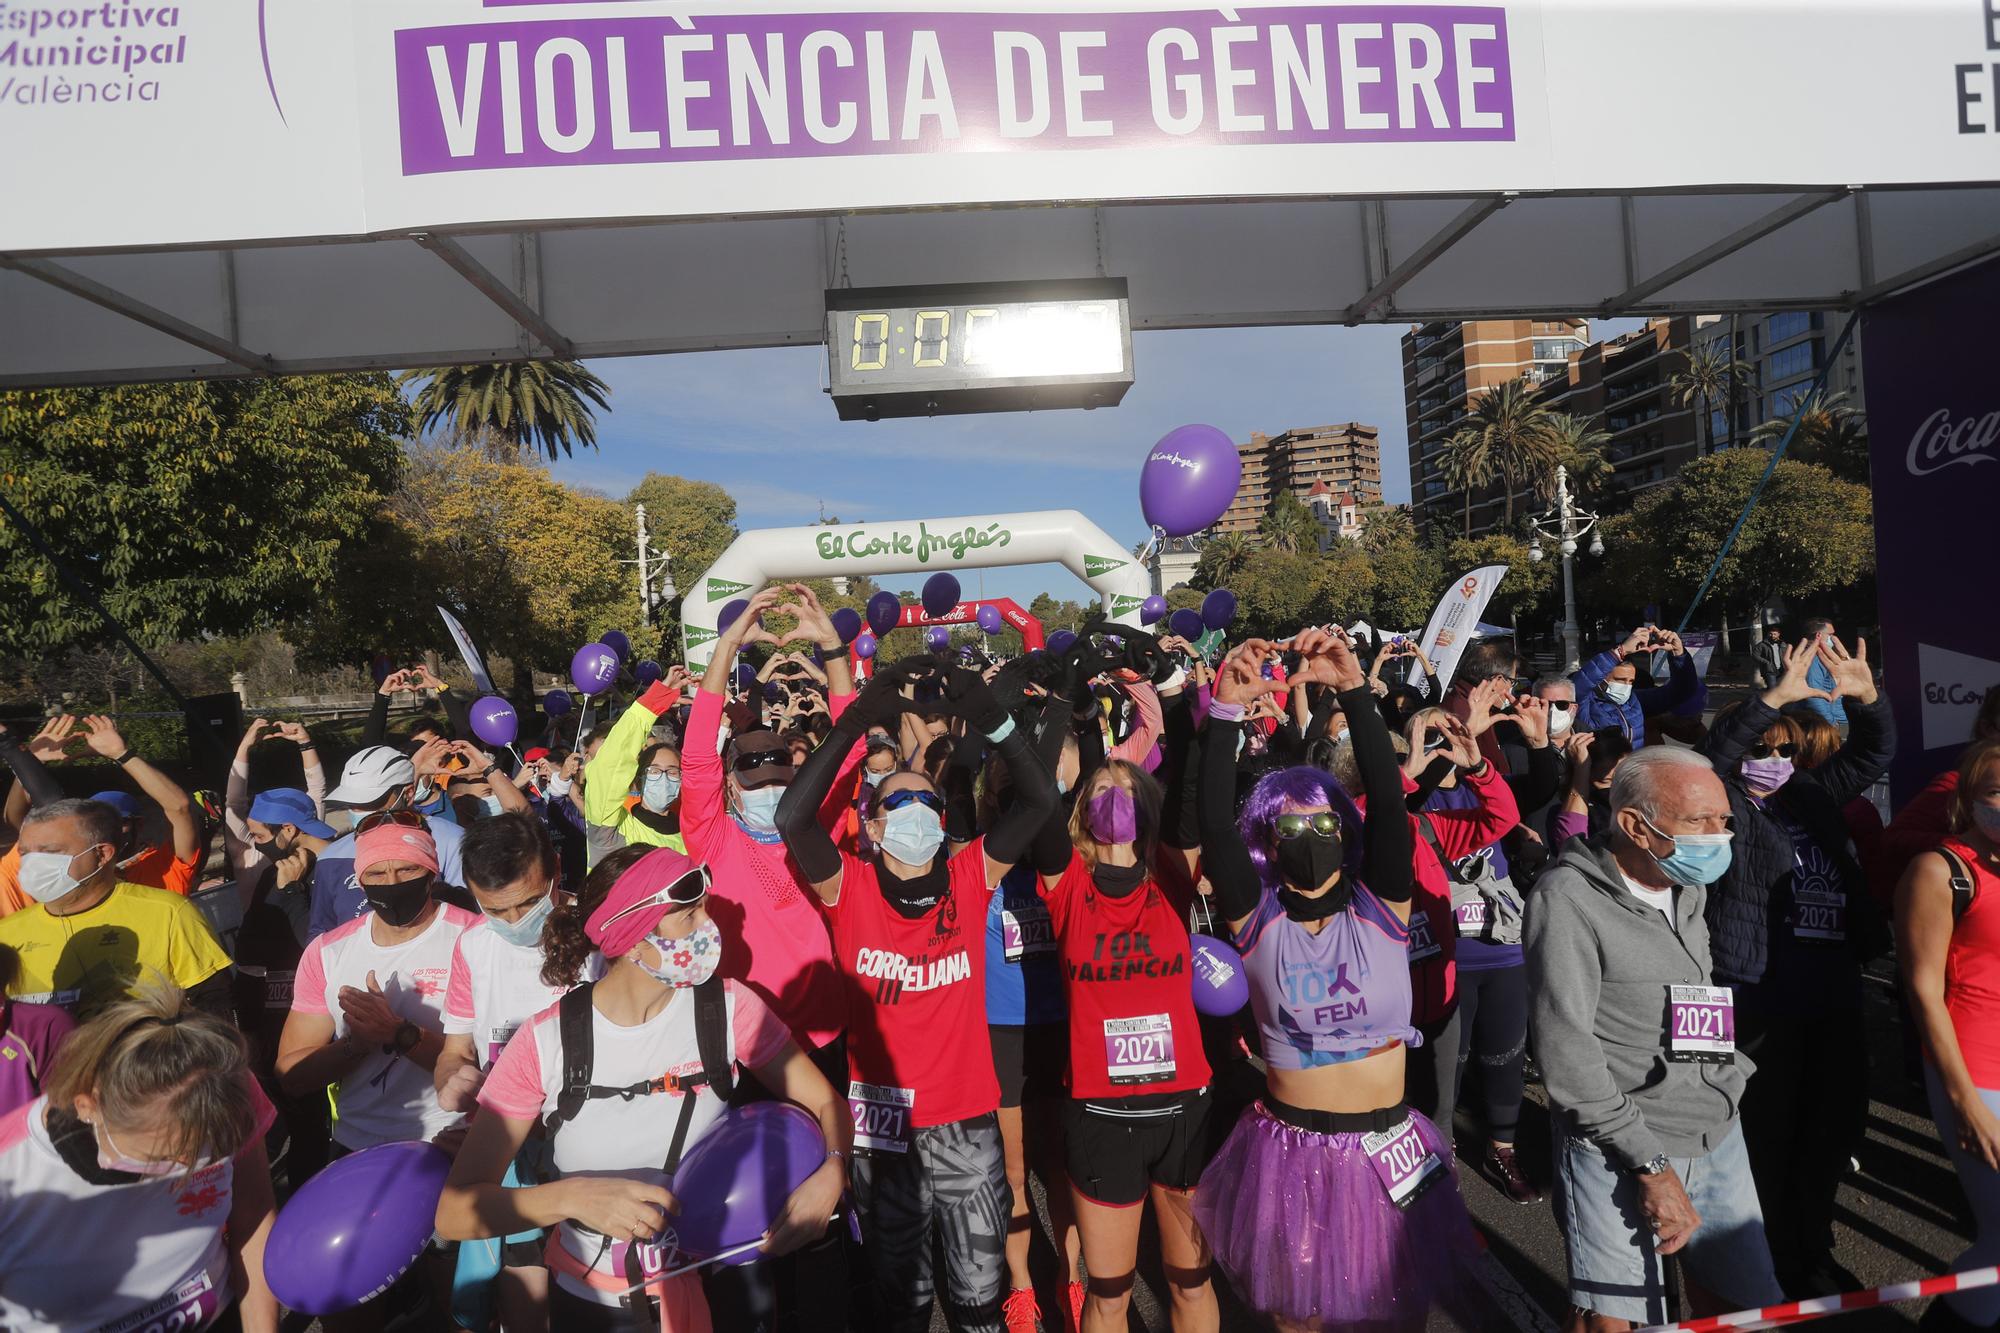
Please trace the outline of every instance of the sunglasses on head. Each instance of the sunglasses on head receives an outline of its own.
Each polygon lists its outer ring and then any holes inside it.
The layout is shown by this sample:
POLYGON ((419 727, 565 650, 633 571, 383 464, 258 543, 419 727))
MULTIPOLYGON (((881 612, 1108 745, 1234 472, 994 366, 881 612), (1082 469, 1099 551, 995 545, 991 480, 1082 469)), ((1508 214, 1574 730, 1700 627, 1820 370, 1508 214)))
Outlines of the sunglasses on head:
POLYGON ((933 792, 915 788, 903 788, 882 797, 874 805, 879 812, 893 811, 913 802, 925 806, 942 816, 945 811, 943 800, 933 792))
POLYGON ((606 926, 625 916, 654 907, 684 908, 700 903, 708 894, 710 883, 710 872, 706 864, 692 868, 645 898, 613 914, 606 922, 606 926))
POLYGON ((354 830, 358 833, 384 826, 397 826, 415 828, 427 828, 427 822, 424 816, 413 810, 384 810, 371 812, 358 819, 354 830))
POLYGON ((1795 743, 1766 744, 1761 742, 1748 747, 1747 757, 1760 760, 1775 757, 1789 759, 1796 755, 1798 747, 1795 743))
POLYGON ((1337 836, 1342 826, 1337 815, 1330 811, 1322 811, 1310 814, 1296 813, 1280 814, 1274 822, 1275 835, 1280 840, 1289 841, 1311 834, 1325 839, 1337 836))

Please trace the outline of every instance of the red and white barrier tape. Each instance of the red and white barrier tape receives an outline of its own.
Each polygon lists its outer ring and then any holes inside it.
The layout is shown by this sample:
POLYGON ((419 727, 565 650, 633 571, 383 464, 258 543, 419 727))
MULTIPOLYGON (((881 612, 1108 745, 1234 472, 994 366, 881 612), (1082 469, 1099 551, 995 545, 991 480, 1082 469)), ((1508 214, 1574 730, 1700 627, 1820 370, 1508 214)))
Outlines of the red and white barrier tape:
POLYGON ((1988 1267, 1909 1282, 1897 1283, 1865 1290, 1779 1304, 1641 1329, 1638 1333, 1720 1333, 1773 1328, 1855 1310, 1950 1293, 2000 1285, 2000 1267, 1988 1267))

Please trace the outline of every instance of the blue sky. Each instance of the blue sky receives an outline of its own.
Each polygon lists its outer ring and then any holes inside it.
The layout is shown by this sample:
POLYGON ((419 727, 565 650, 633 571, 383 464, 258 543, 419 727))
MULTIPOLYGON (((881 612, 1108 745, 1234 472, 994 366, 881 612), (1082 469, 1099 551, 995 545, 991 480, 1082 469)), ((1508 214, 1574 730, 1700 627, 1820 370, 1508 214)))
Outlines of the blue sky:
MULTIPOLYGON (((1243 441, 1253 432, 1358 420, 1380 427, 1385 497, 1396 504, 1409 499, 1399 345, 1404 326, 1309 327, 1137 333, 1134 337, 1135 384, 1118 408, 842 423, 821 388, 823 352, 813 347, 601 360, 591 367, 612 386, 611 411, 599 421, 600 450, 554 464, 557 478, 621 497, 649 470, 716 482, 736 497, 741 527, 781 526, 816 521, 821 507, 844 520, 922 518, 1067 507, 1078 508, 1128 547, 1146 536, 1137 498, 1138 469, 1150 445, 1177 425, 1204 421, 1243 441)), ((984 591, 1026 601, 1039 591, 1080 599, 1084 585, 1052 565, 986 571, 984 591)), ((890 588, 916 587, 914 578, 884 580, 890 588)))

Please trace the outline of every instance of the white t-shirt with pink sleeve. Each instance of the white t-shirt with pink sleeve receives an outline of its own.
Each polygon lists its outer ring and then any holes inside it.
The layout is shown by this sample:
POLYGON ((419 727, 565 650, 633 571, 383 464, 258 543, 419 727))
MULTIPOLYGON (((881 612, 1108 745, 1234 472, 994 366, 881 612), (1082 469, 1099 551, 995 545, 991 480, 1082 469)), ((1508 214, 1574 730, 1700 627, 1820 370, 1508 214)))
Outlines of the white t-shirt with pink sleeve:
MULTIPOLYGON (((344 1036, 348 1025, 338 997, 343 986, 366 991, 371 972, 395 1014, 429 1031, 442 1032, 445 996, 454 948, 459 936, 478 920, 477 914, 442 903, 429 926, 415 938, 391 945, 377 944, 372 931, 376 916, 370 911, 316 937, 306 948, 295 974, 292 1012, 331 1016, 336 1038, 344 1036)), ((460 1118, 438 1106, 431 1071, 414 1061, 379 1050, 373 1051, 339 1082, 332 1138, 344 1148, 357 1150, 391 1142, 428 1140, 460 1118)))
MULTIPOLYGON (((224 1230, 232 1205, 234 1158, 209 1165, 186 1177, 147 1178, 130 1183, 99 1184, 87 1179, 60 1153, 47 1125, 48 1099, 40 1096, 0 1118, 0 1314, 0 1328, 13 1333, 64 1333, 68 1330, 200 1329, 234 1302, 224 1230)), ((276 1114, 253 1080, 251 1090, 257 1112, 257 1133, 242 1151, 263 1153, 263 1136, 276 1114)), ((94 1164, 97 1150, 94 1135, 84 1126, 72 1147, 94 1164)))
MULTIPOLYGON (((664 1091, 626 1100, 613 1097, 592 1099, 554 1135, 553 1160, 562 1176, 607 1175, 664 1185, 664 1166, 680 1116, 682 1091, 664 1091)), ((701 1072, 692 993, 680 992, 650 1021, 635 1027, 620 1027, 593 1009, 593 1086, 620 1088, 670 1075, 685 1076, 701 1072)), ((554 1111, 563 1085, 564 1061, 558 1007, 553 1005, 537 1015, 509 1041, 479 1092, 480 1105, 510 1119, 536 1122, 554 1111)), ((732 1061, 752 1070, 778 1056, 791 1033, 752 990, 731 981, 725 983, 732 1061)), ((558 1230, 559 1243, 586 1265, 616 1280, 624 1278, 623 1245, 565 1221, 558 1230)), ((683 1154, 706 1133, 725 1109, 720 1099, 705 1086, 698 1089, 683 1154)), ((617 1298, 559 1273, 554 1280, 582 1299, 616 1305, 617 1298)))
MULTIPOLYGON (((520 1026, 558 1000, 564 989, 547 985, 540 979, 545 956, 538 945, 524 946, 511 943, 492 930, 483 915, 455 940, 446 992, 443 1031, 448 1035, 471 1035, 477 1064, 483 1070, 490 1070, 507 1043, 520 1026)), ((593 981, 603 974, 602 956, 594 950, 583 965, 581 981, 593 981)))

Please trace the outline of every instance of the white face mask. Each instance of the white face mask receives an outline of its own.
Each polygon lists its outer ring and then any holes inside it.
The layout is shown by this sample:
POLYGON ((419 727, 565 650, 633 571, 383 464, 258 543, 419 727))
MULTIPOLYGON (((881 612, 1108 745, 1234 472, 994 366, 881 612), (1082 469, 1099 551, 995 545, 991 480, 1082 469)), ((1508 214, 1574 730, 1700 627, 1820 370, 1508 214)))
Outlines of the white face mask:
POLYGON ((1574 724, 1575 710, 1573 706, 1557 709, 1552 702, 1549 709, 1549 731, 1551 736, 1560 736, 1567 732, 1574 724))
POLYGON ((1627 682, 1606 681, 1601 688, 1605 698, 1611 702, 1621 705, 1629 700, 1633 691, 1633 683, 1627 682))
POLYGON ((46 904, 63 898, 78 888, 83 881, 101 869, 101 865, 80 876, 73 875, 70 870, 76 859, 91 849, 87 848, 77 853, 67 854, 56 852, 23 852, 20 857, 19 880, 22 890, 36 902, 46 904))

